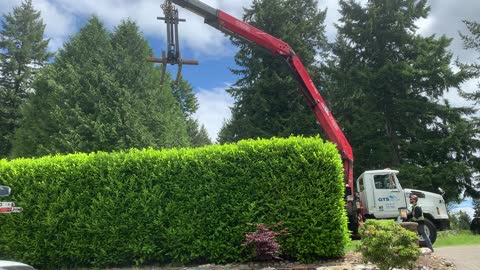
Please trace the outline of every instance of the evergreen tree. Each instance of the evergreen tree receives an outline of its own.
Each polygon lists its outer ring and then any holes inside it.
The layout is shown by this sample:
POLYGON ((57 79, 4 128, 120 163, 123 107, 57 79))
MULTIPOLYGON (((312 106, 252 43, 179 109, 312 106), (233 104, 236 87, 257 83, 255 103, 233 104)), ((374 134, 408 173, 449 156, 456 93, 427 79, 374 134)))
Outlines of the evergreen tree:
POLYGON ((475 199, 477 200, 473 200, 474 210, 475 210, 474 215, 474 217, 479 217, 480 219, 480 199, 475 199))
POLYGON ((64 44, 64 48, 58 52, 55 62, 40 74, 34 85, 36 92, 24 108, 25 118, 17 133, 14 148, 14 156, 36 156, 57 153, 90 152, 97 150, 110 150, 101 148, 101 144, 109 144, 113 146, 113 141, 107 142, 114 131, 109 129, 119 118, 118 112, 113 112, 117 107, 112 105, 111 101, 118 100, 119 84, 108 70, 109 59, 113 58, 113 51, 109 39, 109 34, 97 17, 93 17, 70 41, 64 44), (35 122, 41 123, 42 126, 36 125, 35 122), (43 115, 42 120, 37 117, 43 115))
POLYGON ((213 144, 208 134, 206 127, 203 125, 199 125, 199 124, 198 120, 192 118, 187 120, 188 131, 191 142, 191 146, 194 147, 199 147, 209 145, 213 144))
POLYGON ((176 102, 171 89, 159 89, 159 71, 154 69, 152 64, 145 62, 146 57, 151 55, 151 50, 133 22, 127 21, 118 26, 111 35, 97 18, 93 17, 60 51, 54 63, 45 70, 34 83, 36 92, 24 108, 25 118, 17 133, 14 150, 16 156, 36 156, 55 153, 106 151, 122 150, 130 148, 188 146, 188 137, 186 125, 180 108, 176 102))
POLYGON ((435 191, 438 186, 444 188, 448 199, 456 201, 464 190, 471 195, 477 194, 473 186, 474 176, 480 170, 475 165, 479 158, 475 156, 479 144, 475 126, 467 117, 475 111, 470 108, 455 108, 440 99, 449 88, 459 88, 461 83, 470 78, 471 74, 463 69, 458 72, 453 72, 450 66, 452 55, 447 49, 451 40, 445 37, 422 37, 415 33, 417 29, 415 23, 418 19, 427 17, 429 10, 425 0, 371 0, 364 6, 352 0, 341 0, 340 5, 341 18, 329 70, 331 83, 328 88, 327 99, 334 114, 339 121, 354 149, 355 157, 355 174, 359 175, 363 170, 390 167, 401 169, 403 185, 435 191))
MULTIPOLYGON (((287 137, 291 135, 314 135, 319 133, 321 129, 317 124, 313 114, 305 104, 302 96, 298 91, 298 86, 284 60, 276 58, 258 46, 238 39, 232 39, 234 44, 240 48, 236 55, 235 60, 240 69, 232 71, 242 77, 228 91, 235 99, 235 103, 232 109, 232 117, 230 121, 225 122, 219 134, 219 143, 232 142, 247 138, 263 137, 268 138, 273 136, 280 137, 287 137)), ((286 42, 294 49, 310 72, 317 74, 317 69, 315 57, 323 52, 326 45, 324 22, 326 12, 318 10, 317 0, 298 1, 294 0, 259 0, 253 2, 251 7, 245 10, 244 21, 286 42)))
POLYGON ((112 44, 115 56, 112 65, 116 79, 121 85, 127 89, 127 95, 130 102, 138 113, 138 118, 130 123, 138 123, 136 128, 129 124, 124 127, 137 134, 129 137, 133 138, 137 138, 138 142, 129 145, 129 147, 164 147, 189 146, 190 142, 188 135, 187 119, 183 116, 181 105, 177 103, 174 89, 170 87, 170 77, 166 81, 166 87, 160 89, 159 81, 160 73, 160 69, 152 69, 152 65, 145 62, 146 57, 151 56, 153 53, 148 43, 141 34, 138 27, 134 22, 126 20, 116 28, 112 36, 112 44))
MULTIPOLYGON (((480 23, 473 21, 464 21, 465 24, 469 32, 468 34, 464 34, 460 33, 460 35, 463 41, 465 49, 471 49, 475 50, 478 54, 477 59, 480 60, 480 23)), ((479 89, 473 93, 467 93, 463 92, 463 96, 473 101, 477 104, 480 104, 480 82, 478 85, 479 89)), ((468 68, 472 72, 478 76, 480 76, 480 63, 475 63, 467 65, 461 65, 465 68, 468 68)))
POLYGON ((459 230, 469 230, 470 228, 471 219, 469 215, 464 211, 460 211, 454 215, 458 216, 457 217, 457 227, 455 227, 459 230))
POLYGON ((450 225, 451 229, 456 230, 458 229, 458 216, 455 214, 451 214, 449 211, 448 215, 450 223, 450 225))
POLYGON ((188 132, 190 140, 191 146, 195 147, 199 147, 212 144, 206 129, 203 125, 200 125, 197 119, 194 119, 193 114, 197 111, 199 106, 198 101, 195 95, 194 95, 192 86, 185 80, 181 79, 177 84, 170 84, 173 90, 174 95, 183 112, 183 114, 186 120, 188 132))
POLYGON ((3 20, 1 20, 0 41, 0 158, 10 156, 12 142, 15 131, 18 127, 21 116, 20 111, 20 106, 24 103, 28 96, 32 92, 31 85, 32 81, 36 72, 46 64, 52 54, 47 52, 47 48, 49 40, 43 38, 45 26, 42 21, 40 12, 34 9, 31 0, 24 0, 20 6, 14 8, 12 13, 7 14, 3 14, 3 20))
MULTIPOLYGON (((465 64, 458 64, 463 68, 474 74, 478 79, 480 76, 480 23, 473 21, 464 21, 469 33, 465 34, 459 33, 463 41, 465 49, 470 49, 474 50, 478 54, 477 59, 479 62, 475 63, 465 64)), ((480 105, 480 82, 477 90, 473 92, 469 92, 461 91, 461 95, 466 98, 472 101, 477 105, 480 105)), ((477 137, 480 132, 480 117, 472 117, 472 121, 475 123, 477 131, 477 137)), ((477 174, 477 190, 480 190, 480 176, 477 174)), ((475 166, 480 169, 480 162, 477 158, 475 166)), ((480 214, 478 211, 477 214, 480 214)))

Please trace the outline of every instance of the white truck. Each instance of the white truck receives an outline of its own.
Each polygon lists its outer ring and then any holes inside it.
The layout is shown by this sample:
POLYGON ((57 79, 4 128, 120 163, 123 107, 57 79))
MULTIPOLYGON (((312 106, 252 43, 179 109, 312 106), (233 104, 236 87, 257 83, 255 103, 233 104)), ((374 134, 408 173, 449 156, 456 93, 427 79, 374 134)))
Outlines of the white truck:
POLYGON ((409 196, 412 194, 418 196, 418 203, 423 209, 427 234, 433 243, 436 239, 437 234, 437 230, 449 229, 449 220, 446 205, 442 195, 415 189, 402 188, 397 176, 400 171, 388 169, 383 170, 374 170, 366 171, 357 178, 356 183, 356 189, 360 198, 363 215, 365 219, 371 218, 378 219, 397 219, 402 209, 411 210, 411 206, 409 202, 409 196))

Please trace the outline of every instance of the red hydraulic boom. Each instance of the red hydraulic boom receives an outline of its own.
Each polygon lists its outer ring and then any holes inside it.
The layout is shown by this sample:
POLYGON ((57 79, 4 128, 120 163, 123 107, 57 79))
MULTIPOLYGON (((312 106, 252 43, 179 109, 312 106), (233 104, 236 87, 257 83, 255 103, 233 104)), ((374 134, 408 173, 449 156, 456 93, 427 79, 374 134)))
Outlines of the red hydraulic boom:
POLYGON ((293 74, 299 85, 299 89, 306 101, 307 105, 311 108, 315 115, 317 120, 324 130, 330 141, 335 143, 341 155, 344 167, 345 183, 349 185, 350 194, 353 194, 353 151, 343 132, 338 125, 334 117, 313 82, 306 69, 299 58, 288 44, 222 11, 209 6, 202 2, 197 0, 170 0, 174 3, 197 14, 205 19, 205 23, 210 25, 229 35, 240 37, 268 50, 272 55, 284 58, 290 67, 293 74))

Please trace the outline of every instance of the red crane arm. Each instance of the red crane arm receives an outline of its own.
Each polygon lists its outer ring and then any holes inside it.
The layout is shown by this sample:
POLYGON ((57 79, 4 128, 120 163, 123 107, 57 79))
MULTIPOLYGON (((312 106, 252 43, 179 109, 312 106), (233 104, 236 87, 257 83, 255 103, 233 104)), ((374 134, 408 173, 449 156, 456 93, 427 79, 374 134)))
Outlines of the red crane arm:
POLYGON ((309 74, 299 58, 288 44, 279 39, 256 28, 220 10, 211 7, 198 0, 171 0, 176 4, 181 6, 205 18, 205 22, 221 31, 234 36, 240 37, 268 50, 272 55, 281 57, 285 59, 289 65, 295 78, 298 82, 300 86, 299 88, 307 103, 314 113, 317 120, 324 130, 327 136, 337 147, 342 157, 345 176, 345 181, 350 187, 351 194, 353 194, 353 152, 351 146, 345 136, 321 95, 312 80, 309 74))

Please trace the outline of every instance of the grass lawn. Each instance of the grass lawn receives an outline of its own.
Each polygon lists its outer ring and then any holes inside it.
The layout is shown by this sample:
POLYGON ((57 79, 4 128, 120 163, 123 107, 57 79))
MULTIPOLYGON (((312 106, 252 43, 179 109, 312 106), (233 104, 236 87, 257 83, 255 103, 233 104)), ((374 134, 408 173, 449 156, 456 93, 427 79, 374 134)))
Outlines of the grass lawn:
POLYGON ((444 231, 438 232, 437 239, 435 243, 434 242, 434 247, 458 246, 467 245, 480 245, 480 235, 475 235, 467 230, 462 231, 444 231))
POLYGON ((357 247, 360 246, 361 242, 361 240, 352 240, 345 248, 345 253, 351 252, 355 252, 357 251, 357 247))

